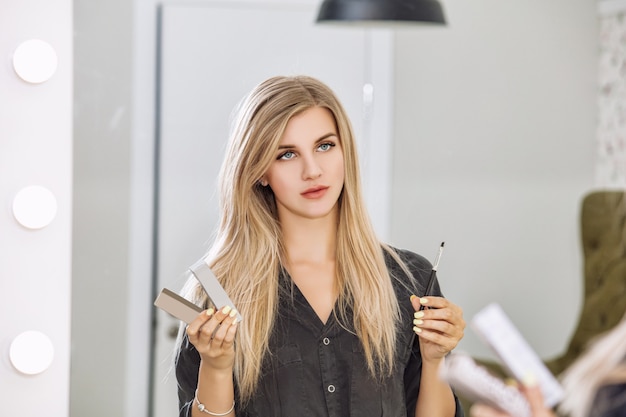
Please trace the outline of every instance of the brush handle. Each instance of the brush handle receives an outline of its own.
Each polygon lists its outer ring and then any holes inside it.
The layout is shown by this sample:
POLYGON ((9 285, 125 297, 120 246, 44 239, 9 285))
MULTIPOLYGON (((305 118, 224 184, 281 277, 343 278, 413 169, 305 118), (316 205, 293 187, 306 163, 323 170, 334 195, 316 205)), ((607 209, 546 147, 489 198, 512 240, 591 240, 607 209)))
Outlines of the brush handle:
MULTIPOLYGON (((432 269, 430 274, 425 291, 423 295, 424 296, 428 296, 432 295, 434 284, 437 279, 437 277, 436 270, 432 269)), ((424 309, 424 305, 420 305, 419 311, 420 309, 420 311, 424 309)))

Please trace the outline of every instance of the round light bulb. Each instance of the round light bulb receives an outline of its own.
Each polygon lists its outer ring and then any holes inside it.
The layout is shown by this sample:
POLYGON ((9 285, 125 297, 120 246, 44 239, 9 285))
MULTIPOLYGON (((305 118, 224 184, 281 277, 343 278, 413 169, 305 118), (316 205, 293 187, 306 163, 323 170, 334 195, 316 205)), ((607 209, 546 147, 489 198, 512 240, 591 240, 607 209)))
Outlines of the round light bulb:
POLYGON ((54 48, 46 42, 38 39, 33 39, 24 42, 19 45, 14 52, 13 57, 13 66, 15 71, 21 79, 27 82, 36 84, 44 82, 51 78, 56 71, 58 63, 58 59, 54 48))
POLYGON ((25 227, 31 229, 40 229, 50 224, 56 216, 57 210, 57 202, 54 194, 44 187, 40 186, 28 186, 18 192, 13 201, 13 212, 14 216, 19 223, 25 227))
POLYGON ((15 369, 22 373, 30 375, 38 374, 48 369, 52 362, 54 357, 54 348, 50 339, 44 334, 38 331, 27 331, 18 335, 11 344, 9 353, 11 362, 15 369))

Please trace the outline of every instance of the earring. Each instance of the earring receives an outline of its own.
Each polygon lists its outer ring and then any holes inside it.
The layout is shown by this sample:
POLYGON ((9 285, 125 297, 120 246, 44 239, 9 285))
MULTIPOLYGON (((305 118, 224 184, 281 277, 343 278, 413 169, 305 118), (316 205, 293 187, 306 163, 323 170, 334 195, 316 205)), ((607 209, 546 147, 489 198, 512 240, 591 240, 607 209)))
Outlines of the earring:
POLYGON ((260 186, 261 184, 264 188, 265 187, 269 184, 268 183, 266 180, 262 179, 260 181, 259 179, 260 186))

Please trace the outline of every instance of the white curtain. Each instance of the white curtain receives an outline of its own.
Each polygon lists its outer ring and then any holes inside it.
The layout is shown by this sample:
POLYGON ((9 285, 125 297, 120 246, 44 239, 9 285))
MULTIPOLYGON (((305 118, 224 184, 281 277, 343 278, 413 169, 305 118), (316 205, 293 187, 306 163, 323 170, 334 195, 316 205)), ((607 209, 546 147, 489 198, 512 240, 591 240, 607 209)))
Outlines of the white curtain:
POLYGON ((626 188, 626 9, 612 13, 600 14, 599 65, 599 86, 597 142, 598 158, 596 172, 596 183, 597 187, 620 188, 626 188))

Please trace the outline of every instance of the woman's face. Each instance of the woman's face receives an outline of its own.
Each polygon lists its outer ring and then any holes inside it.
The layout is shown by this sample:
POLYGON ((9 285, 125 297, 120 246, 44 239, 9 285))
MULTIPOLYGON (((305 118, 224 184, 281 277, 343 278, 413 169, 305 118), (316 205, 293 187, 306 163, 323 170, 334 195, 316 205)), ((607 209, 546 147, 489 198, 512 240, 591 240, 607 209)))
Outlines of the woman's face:
POLYGON ((288 123, 285 131, 279 143, 279 148, 272 163, 263 178, 269 185, 274 193, 280 219, 285 221, 288 216, 310 219, 322 218, 334 212, 337 208, 337 202, 343 188, 344 180, 344 163, 343 152, 332 113, 327 108, 315 107, 294 116, 288 123))

